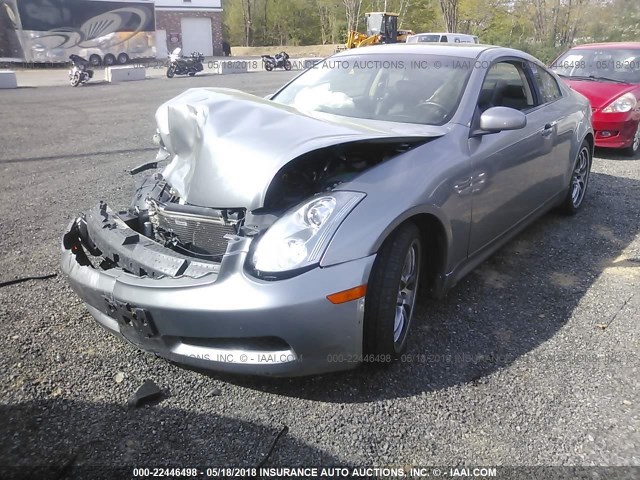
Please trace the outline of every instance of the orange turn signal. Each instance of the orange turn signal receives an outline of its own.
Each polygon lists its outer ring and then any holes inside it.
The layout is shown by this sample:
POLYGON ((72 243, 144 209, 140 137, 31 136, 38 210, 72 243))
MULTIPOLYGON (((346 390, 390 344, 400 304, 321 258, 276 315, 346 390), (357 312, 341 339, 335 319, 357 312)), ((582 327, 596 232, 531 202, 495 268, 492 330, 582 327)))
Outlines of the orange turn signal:
POLYGON ((335 304, 339 304, 344 303, 364 297, 367 289, 367 285, 362 285, 346 290, 332 294, 327 296, 327 298, 331 303, 335 304))

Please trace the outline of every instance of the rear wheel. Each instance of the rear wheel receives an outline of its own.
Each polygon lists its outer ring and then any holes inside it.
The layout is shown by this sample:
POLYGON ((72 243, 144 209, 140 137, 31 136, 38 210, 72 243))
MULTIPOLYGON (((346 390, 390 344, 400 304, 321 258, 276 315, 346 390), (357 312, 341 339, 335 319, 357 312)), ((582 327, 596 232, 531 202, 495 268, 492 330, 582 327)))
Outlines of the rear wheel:
POLYGON ((92 66, 100 66, 102 62, 102 60, 100 56, 96 54, 94 54, 89 57, 89 61, 92 66))
POLYGON ((124 53, 120 53, 117 58, 117 62, 120 64, 125 64, 129 61, 129 57, 126 53, 122 52, 124 53))
POLYGON ((196 72, 189 72, 188 75, 192 77, 196 75, 196 72))
POLYGON ((364 326, 364 350, 366 355, 371 356, 374 362, 379 355, 382 363, 397 358, 404 350, 415 308, 418 286, 422 263, 422 253, 420 231, 412 222, 402 226, 384 243, 377 256, 369 281, 365 303, 364 326))
POLYGON ((115 64, 116 60, 115 56, 111 54, 108 54, 104 56, 104 58, 103 62, 105 66, 110 66, 115 64))
POLYGON ((636 128, 636 129, 633 140, 631 145, 624 150, 624 153, 630 156, 635 156, 640 150, 640 122, 639 122, 636 128))
POLYGON ((270 63, 265 63, 265 69, 270 72, 271 71, 273 70, 273 65, 270 63))
POLYGON ((561 206, 561 210, 568 215, 576 214, 583 202, 588 185, 592 160, 591 155, 592 150, 590 145, 585 140, 581 146, 577 157, 575 161, 567 194, 561 206))
POLYGON ((80 83, 80 72, 75 72, 70 81, 70 83, 73 87, 77 87, 80 83))

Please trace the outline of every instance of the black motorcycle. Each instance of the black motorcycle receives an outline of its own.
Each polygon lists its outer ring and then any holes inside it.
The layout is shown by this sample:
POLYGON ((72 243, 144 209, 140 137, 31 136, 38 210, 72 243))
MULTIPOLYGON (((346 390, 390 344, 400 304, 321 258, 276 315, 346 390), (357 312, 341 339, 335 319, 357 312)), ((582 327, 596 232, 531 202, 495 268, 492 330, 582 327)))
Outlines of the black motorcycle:
POLYGON ((168 78, 172 78, 176 75, 186 75, 193 76, 197 73, 203 71, 204 54, 197 52, 193 52, 189 57, 181 56, 181 48, 176 48, 169 56, 169 65, 166 74, 168 78))
POLYGON ((73 54, 69 57, 72 63, 72 67, 69 71, 70 84, 74 87, 85 84, 92 78, 94 73, 93 70, 89 69, 90 62, 82 57, 73 54))
POLYGON ((262 55, 262 59, 264 67, 267 71, 271 71, 277 68, 282 68, 287 71, 289 71, 292 69, 292 65, 289 59, 291 57, 284 51, 277 54, 273 57, 269 55, 262 55))

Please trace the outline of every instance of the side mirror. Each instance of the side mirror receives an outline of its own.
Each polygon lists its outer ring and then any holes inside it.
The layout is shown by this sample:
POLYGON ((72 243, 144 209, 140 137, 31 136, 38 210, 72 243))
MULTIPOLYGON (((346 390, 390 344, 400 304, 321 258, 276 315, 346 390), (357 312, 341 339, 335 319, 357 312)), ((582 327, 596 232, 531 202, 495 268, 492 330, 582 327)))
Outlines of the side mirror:
POLYGON ((483 134, 496 133, 507 130, 516 130, 524 128, 527 124, 527 119, 525 114, 518 110, 506 107, 492 107, 483 112, 480 118, 479 130, 474 134, 478 135, 483 134))

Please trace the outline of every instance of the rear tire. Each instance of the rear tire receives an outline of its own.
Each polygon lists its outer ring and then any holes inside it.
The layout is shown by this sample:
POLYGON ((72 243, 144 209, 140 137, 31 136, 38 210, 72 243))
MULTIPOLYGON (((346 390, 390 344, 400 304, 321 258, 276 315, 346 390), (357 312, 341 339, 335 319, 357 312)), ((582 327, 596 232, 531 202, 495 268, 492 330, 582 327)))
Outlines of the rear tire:
POLYGON ((370 276, 365 302, 363 350, 365 354, 375 362, 379 361, 386 363, 399 357, 405 348, 412 319, 414 314, 422 264, 422 248, 420 232, 416 224, 408 223, 399 228, 391 237, 386 240, 379 251, 370 276))
POLYGON ((265 63, 265 70, 270 72, 271 71, 273 70, 273 65, 270 63, 265 63))
POLYGON ((196 72, 189 72, 188 75, 192 77, 196 75, 196 72))
POLYGON ((102 60, 100 56, 96 54, 94 54, 89 57, 89 61, 92 66, 99 66, 102 64, 102 60))
POLYGON ((108 54, 104 56, 103 62, 105 66, 111 66, 115 64, 116 63, 116 59, 114 55, 110 54, 108 54))
POLYGON ((560 206, 560 210, 567 215, 573 215, 577 213, 581 206, 585 197, 589 181, 592 162, 592 149, 588 142, 584 141, 580 148, 576 159, 573 164, 572 174, 566 197, 560 206))
POLYGON ((117 58, 117 62, 122 65, 127 63, 128 61, 129 63, 129 57, 126 53, 122 52, 124 53, 120 53, 117 58))

